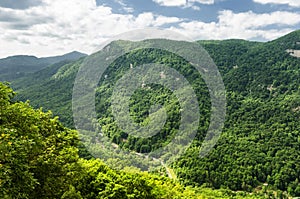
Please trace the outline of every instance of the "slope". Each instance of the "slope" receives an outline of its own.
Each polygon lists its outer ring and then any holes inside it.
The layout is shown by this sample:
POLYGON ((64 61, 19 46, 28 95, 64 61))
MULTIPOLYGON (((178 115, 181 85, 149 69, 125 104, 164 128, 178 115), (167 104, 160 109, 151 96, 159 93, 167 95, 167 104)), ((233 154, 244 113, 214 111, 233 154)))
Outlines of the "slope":
POLYGON ((262 198, 262 195, 252 195, 244 193, 236 193, 226 190, 215 191, 207 188, 197 188, 184 187, 180 184, 165 177, 157 175, 130 169, 119 171, 111 169, 100 160, 84 160, 79 158, 76 147, 78 142, 77 132, 66 128, 58 121, 58 118, 53 118, 50 112, 45 113, 39 109, 35 110, 28 103, 16 102, 12 102, 12 97, 15 95, 11 88, 0 82, 0 103, 1 107, 0 112, 0 128, 1 132, 0 139, 0 198, 39 198, 43 199, 50 198, 79 198, 83 199, 106 198, 116 199, 143 198, 155 199, 182 198, 262 198))
MULTIPOLYGON (((172 165, 178 179, 188 185, 204 185, 215 188, 227 187, 233 190, 279 189, 285 191, 294 196, 300 195, 299 173, 300 151, 300 135, 299 130, 300 120, 300 94, 299 87, 300 83, 299 72, 300 60, 286 52, 287 49, 297 49, 300 38, 299 30, 274 41, 263 43, 238 40, 214 41, 199 41, 209 53, 219 68, 223 78, 227 93, 227 117, 222 135, 214 149, 209 155, 203 158, 199 158, 199 150, 207 124, 207 116, 209 112, 209 101, 205 100, 207 91, 199 75, 192 70, 188 70, 190 66, 179 58, 171 54, 151 49, 133 52, 119 59, 106 71, 108 79, 100 81, 97 93, 108 97, 104 100, 96 99, 99 121, 112 141, 124 147, 141 152, 151 151, 152 146, 160 147, 171 137, 157 137, 153 140, 141 140, 129 139, 126 134, 115 128, 115 124, 110 119, 110 111, 104 108, 109 104, 109 92, 111 92, 108 81, 115 82, 129 68, 131 63, 139 64, 152 62, 168 64, 172 66, 183 64, 183 73, 185 77, 198 80, 194 84, 198 94, 203 93, 199 98, 203 103, 201 108, 204 112, 201 122, 203 124, 199 130, 197 138, 183 157, 172 165)), ((19 98, 30 99, 33 103, 41 105, 66 119, 71 117, 71 90, 80 62, 61 67, 57 73, 41 83, 42 89, 33 88, 30 90, 20 87, 19 98)), ((154 87, 159 93, 154 98, 143 92, 136 92, 132 102, 132 114, 135 119, 143 118, 147 116, 150 105, 169 92, 159 87, 154 87), (149 104, 145 103, 149 99, 149 104)), ((170 127, 176 127, 178 121, 175 112, 171 113, 170 127)), ((171 97, 169 102, 176 104, 171 97)), ((71 125, 71 121, 66 123, 71 125)))
POLYGON ((5 58, 4 59, 0 59, 0 81, 11 81, 24 76, 29 73, 35 72, 40 70, 52 64, 67 60, 72 61, 76 60, 82 57, 86 56, 86 54, 83 54, 79 52, 73 52, 60 56, 38 58, 34 56, 19 55, 5 58))

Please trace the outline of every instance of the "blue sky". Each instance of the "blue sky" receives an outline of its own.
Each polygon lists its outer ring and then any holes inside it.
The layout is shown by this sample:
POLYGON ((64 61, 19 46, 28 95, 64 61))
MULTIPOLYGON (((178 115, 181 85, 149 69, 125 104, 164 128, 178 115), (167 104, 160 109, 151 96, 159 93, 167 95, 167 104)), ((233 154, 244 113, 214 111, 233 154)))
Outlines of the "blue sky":
POLYGON ((0 57, 4 57, 19 54, 27 54, 39 56, 48 56, 66 53, 75 50, 91 54, 97 45, 115 35, 132 30, 150 27, 156 27, 175 31, 197 40, 210 39, 229 39, 233 38, 242 39, 264 41, 272 40, 300 28, 300 0, 294 0, 24 0, 20 1, 10 0, 0 0, 0 46, 0 57))

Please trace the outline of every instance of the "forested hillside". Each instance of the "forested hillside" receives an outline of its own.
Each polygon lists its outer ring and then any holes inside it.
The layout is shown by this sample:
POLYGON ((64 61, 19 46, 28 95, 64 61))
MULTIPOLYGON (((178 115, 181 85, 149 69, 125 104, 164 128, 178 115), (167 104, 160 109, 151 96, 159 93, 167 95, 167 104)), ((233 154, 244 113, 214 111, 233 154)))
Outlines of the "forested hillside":
POLYGON ((39 71, 52 64, 58 63, 64 61, 75 61, 82 57, 83 57, 87 55, 82 53, 76 52, 72 52, 67 54, 59 56, 50 57, 38 58, 34 56, 30 56, 22 55, 13 56, 2 59, 0 59, 0 81, 12 81, 19 78, 23 77, 31 73, 33 73, 39 71))
MULTIPOLYGON (((177 175, 177 179, 185 185, 210 187, 215 188, 228 188, 235 191, 241 190, 251 192, 257 191, 280 190, 276 193, 278 197, 288 194, 294 196, 300 196, 300 134, 299 130, 300 122, 300 59, 292 56, 285 50, 290 49, 300 49, 300 31, 296 31, 276 40, 268 42, 254 42, 239 40, 211 41, 199 41, 208 52, 218 67, 223 78, 227 94, 227 113, 225 125, 223 132, 217 144, 209 154, 203 158, 199 158, 199 149, 208 126, 210 110, 210 103, 206 86, 201 77, 190 63, 173 54, 163 51, 152 49, 140 50, 129 53, 115 61, 106 71, 107 78, 102 78, 98 85, 96 96, 102 96, 102 98, 96 98, 96 106, 99 124, 101 124, 103 132, 115 143, 122 147, 142 153, 150 151, 167 143, 176 131, 178 124, 178 103, 170 91, 157 85, 146 85, 152 88, 149 92, 141 89, 137 90, 132 98, 130 110, 135 121, 140 123, 145 122, 151 104, 162 103, 167 107, 169 106, 167 123, 158 135, 147 139, 142 138, 136 139, 131 138, 124 132, 120 131, 111 116, 111 110, 107 108, 109 104, 113 85, 130 67, 148 63, 158 63, 167 65, 179 71, 188 79, 196 92, 198 101, 201 101, 199 108, 202 112, 197 136, 192 145, 180 159, 171 165, 177 175)), ((52 110, 55 115, 59 115, 62 122, 70 128, 74 127, 71 109, 72 90, 77 71, 84 59, 82 59, 73 63, 53 65, 29 76, 12 82, 12 87, 16 88, 18 94, 15 99, 24 101, 29 99, 35 107, 43 106, 47 110, 52 110)))
POLYGON ((226 190, 215 191, 208 188, 198 188, 184 187, 179 183, 162 176, 139 171, 133 168, 127 168, 122 171, 113 170, 106 165, 99 159, 85 160, 78 157, 78 136, 76 131, 65 128, 59 121, 57 117, 53 117, 51 112, 44 113, 41 109, 33 109, 28 103, 18 102, 12 102, 12 97, 16 94, 6 85, 0 82, 0 132, 0 197, 4 199, 52 198, 73 199, 81 199, 108 198, 112 199, 141 198, 157 199, 180 198, 252 198, 262 197, 259 195, 252 195, 242 192, 236 193, 226 190))

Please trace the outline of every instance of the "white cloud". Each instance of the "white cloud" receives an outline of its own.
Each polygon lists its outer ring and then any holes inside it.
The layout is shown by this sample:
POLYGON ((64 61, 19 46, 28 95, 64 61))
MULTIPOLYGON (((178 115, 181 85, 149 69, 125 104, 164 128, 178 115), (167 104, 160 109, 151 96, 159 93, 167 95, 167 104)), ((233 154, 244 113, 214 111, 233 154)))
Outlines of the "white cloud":
POLYGON ((171 17, 160 16, 156 17, 156 18, 153 23, 153 25, 157 27, 160 26, 165 25, 163 24, 168 24, 177 23, 183 21, 183 20, 176 17, 171 17))
POLYGON ((127 13, 131 13, 134 12, 134 8, 130 7, 123 7, 123 11, 124 9, 127 13))
POLYGON ((258 14, 251 12, 238 13, 234 13, 228 10, 226 10, 219 13, 218 20, 217 22, 206 23, 199 21, 183 22, 178 25, 180 26, 176 28, 174 27, 170 29, 187 34, 191 37, 195 39, 227 39, 234 38, 247 39, 262 38, 267 40, 271 40, 283 35, 293 30, 291 28, 269 29, 265 27, 273 25, 282 27, 285 26, 293 26, 300 23, 300 14, 288 12, 281 12, 281 11, 270 13, 262 14, 258 14))
POLYGON ((119 4, 119 5, 123 8, 119 10, 123 10, 127 12, 127 13, 131 13, 135 11, 134 10, 131 6, 130 8, 126 3, 125 4, 123 0, 114 0, 115 2, 119 4))
POLYGON ((186 0, 153 0, 154 2, 160 4, 158 5, 167 6, 182 6, 186 5, 186 0))
POLYGON ((199 11, 200 9, 200 7, 198 6, 194 6, 194 5, 190 7, 194 10, 195 10, 199 11))
POLYGON ((253 0, 254 2, 262 4, 288 4, 289 6, 296 7, 300 7, 300 1, 298 0, 253 0))
POLYGON ((214 4, 214 0, 152 0, 156 3, 162 6, 176 6, 189 7, 194 6, 192 5, 196 2, 203 4, 214 4))
POLYGON ((197 2, 203 4, 214 4, 214 0, 190 0, 187 2, 197 2))
POLYGON ((163 26, 167 24, 177 23, 183 20, 176 17, 169 17, 158 15, 151 13, 142 13, 137 16, 130 14, 115 14, 110 7, 102 6, 96 6, 95 0, 66 0, 62 1, 58 0, 43 0, 43 4, 23 10, 17 10, 6 8, 0 8, 0 30, 2 33, 0 36, 1 49, 0 50, 0 57, 16 54, 32 54, 40 56, 45 56, 64 53, 70 51, 76 50, 84 52, 91 53, 96 47, 101 42, 112 36, 131 30, 139 28, 163 26))
POLYGON ((300 14, 290 12, 282 11, 278 11, 270 13, 257 14, 252 12, 252 11, 241 13, 234 13, 230 10, 220 11, 219 22, 222 26, 228 26, 240 28, 255 28, 262 27, 275 24, 280 25, 294 25, 300 22, 300 14))
POLYGON ((191 21, 175 17, 169 17, 160 15, 156 15, 150 12, 145 12, 136 16, 129 13, 125 14, 115 14, 110 7, 104 6, 97 6, 95 0, 66 0, 62 1, 58 0, 43 0, 43 4, 22 10, 17 10, 6 8, 0 8, 0 42, 1 46, 0 51, 0 57, 18 54, 31 54, 39 56, 45 56, 61 54, 75 50, 90 53, 97 48, 99 44, 115 35, 131 30, 149 27, 171 27, 171 29, 189 36, 195 39, 219 39, 238 38, 245 39, 262 38, 269 40, 279 37, 293 30, 293 27, 300 24, 300 14, 289 12, 277 12, 262 14, 257 14, 252 12, 234 13, 228 10, 220 12, 216 22, 206 23, 197 20, 191 21))

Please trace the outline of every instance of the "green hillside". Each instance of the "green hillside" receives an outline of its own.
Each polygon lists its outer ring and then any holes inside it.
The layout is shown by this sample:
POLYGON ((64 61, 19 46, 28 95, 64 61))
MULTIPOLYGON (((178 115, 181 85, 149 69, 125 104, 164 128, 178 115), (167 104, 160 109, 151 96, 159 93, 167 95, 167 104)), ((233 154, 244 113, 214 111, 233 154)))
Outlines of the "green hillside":
MULTIPOLYGON (((192 145, 181 158, 170 166, 175 172, 179 181, 188 186, 204 186, 217 189, 226 188, 236 191, 241 190, 251 192, 261 190, 265 192, 269 190, 281 190, 277 194, 287 193, 293 196, 300 196, 300 134, 299 130, 300 122, 300 80, 299 76, 300 68, 300 59, 287 54, 286 49, 299 49, 300 31, 296 31, 276 40, 268 42, 253 42, 241 40, 209 41, 198 41, 208 52, 218 67, 223 78, 227 94, 227 113, 225 125, 220 139, 209 155, 203 158, 199 158, 199 149, 208 126, 210 111, 210 103, 207 89, 203 80, 191 64, 173 54, 163 51, 152 49, 137 50, 117 59, 106 71, 107 78, 101 78, 95 95, 103 98, 96 98, 97 117, 103 131, 110 139, 121 147, 130 149, 142 153, 151 151, 168 143, 178 128, 178 103, 170 91, 158 85, 146 85, 151 87, 152 91, 146 92, 140 89, 135 92, 132 98, 130 111, 134 120, 139 123, 147 122, 150 105, 157 103, 163 103, 167 107, 168 119, 166 124, 160 133, 152 138, 132 138, 120 130, 113 120, 109 106, 113 85, 130 67, 153 62, 167 65, 177 70, 187 78, 193 87, 200 102, 201 118, 197 136, 192 145)), ((62 122, 69 127, 73 127, 71 107, 72 90, 77 71, 84 59, 64 65, 54 65, 20 80, 12 81, 12 87, 17 88, 18 95, 16 99, 23 100, 29 99, 35 107, 41 106, 48 110, 52 110, 54 114, 60 116, 62 122)), ((133 45, 129 41, 126 45, 133 45)))
POLYGON ((186 198, 197 198, 201 199, 208 198, 262 198, 262 195, 252 195, 242 192, 237 193, 227 190, 220 190, 216 191, 208 188, 198 188, 184 187, 180 184, 165 177, 140 171, 130 168, 121 171, 111 169, 101 161, 95 159, 89 160, 85 160, 78 157, 78 136, 76 131, 68 129, 59 122, 57 116, 54 119, 51 112, 44 113, 39 109, 35 110, 28 103, 18 102, 12 102, 12 98, 15 93, 6 85, 0 82, 0 132, 0 197, 4 199, 34 199, 38 198, 43 199, 50 198, 73 199, 81 199, 108 198, 112 199, 147 198, 151 199, 186 198))
POLYGON ((49 57, 38 58, 34 56, 29 56, 23 55, 13 56, 2 59, 0 59, 0 81, 12 81, 19 78, 26 76, 31 73, 33 73, 39 71, 52 64, 58 63, 64 61, 74 61, 86 56, 87 55, 82 53, 76 52, 72 52, 67 54, 59 56, 49 57))

